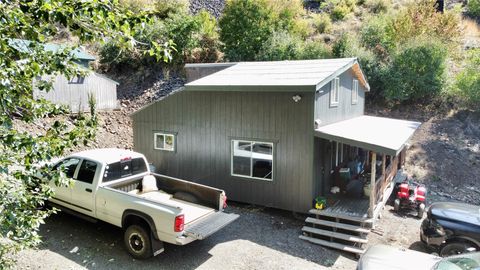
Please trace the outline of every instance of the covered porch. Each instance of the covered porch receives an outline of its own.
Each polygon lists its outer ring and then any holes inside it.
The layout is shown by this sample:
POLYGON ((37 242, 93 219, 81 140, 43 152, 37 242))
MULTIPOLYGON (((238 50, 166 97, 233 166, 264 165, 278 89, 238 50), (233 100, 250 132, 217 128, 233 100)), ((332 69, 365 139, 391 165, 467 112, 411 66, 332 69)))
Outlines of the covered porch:
POLYGON ((363 253, 362 245, 367 243, 367 235, 394 188, 394 182, 402 182, 406 177, 402 169, 405 160, 406 144, 421 123, 417 122, 369 116, 362 116, 315 128, 316 151, 320 154, 314 160, 319 163, 316 176, 320 186, 316 188, 318 195, 326 200, 326 209, 312 209, 308 212, 313 215, 307 219, 301 238, 319 244, 359 254, 363 253))

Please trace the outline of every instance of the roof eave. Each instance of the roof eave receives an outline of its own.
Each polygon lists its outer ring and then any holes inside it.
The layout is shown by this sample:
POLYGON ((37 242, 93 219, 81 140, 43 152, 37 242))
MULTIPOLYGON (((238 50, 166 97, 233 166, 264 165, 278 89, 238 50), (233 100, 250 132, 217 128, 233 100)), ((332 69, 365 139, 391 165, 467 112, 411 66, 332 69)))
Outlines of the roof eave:
POLYGON ((249 92, 315 92, 315 85, 199 85, 185 84, 185 91, 226 91, 249 92))
MULTIPOLYGON (((330 82, 330 81, 336 77, 337 77, 346 71, 351 68, 356 64, 360 66, 357 60, 357 58, 353 58, 350 62, 344 65, 344 66, 337 70, 329 76, 327 77, 323 80, 318 83, 317 82, 316 89, 314 90, 318 91, 324 86, 330 82)), ((369 90, 370 92, 370 87, 366 78, 361 68, 359 68, 362 78, 363 79, 365 83, 365 87, 368 93, 369 90)))

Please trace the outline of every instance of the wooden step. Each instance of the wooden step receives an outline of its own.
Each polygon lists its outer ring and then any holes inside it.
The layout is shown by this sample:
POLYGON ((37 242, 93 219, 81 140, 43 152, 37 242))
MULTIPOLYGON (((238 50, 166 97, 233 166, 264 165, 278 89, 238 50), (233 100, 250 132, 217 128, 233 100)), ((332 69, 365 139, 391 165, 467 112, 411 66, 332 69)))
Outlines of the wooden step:
POLYGON ((359 237, 347 234, 339 233, 326 230, 319 229, 306 226, 302 227, 302 231, 320 235, 331 237, 348 241, 360 243, 364 244, 368 243, 368 240, 364 238, 359 237))
POLYGON ((313 243, 332 248, 340 250, 357 254, 363 254, 365 250, 352 246, 345 245, 333 242, 331 242, 315 238, 309 237, 304 235, 300 235, 299 238, 313 243))
POLYGON ((364 228, 358 226, 340 223, 336 222, 332 222, 318 219, 310 217, 309 217, 304 221, 308 223, 313 223, 313 224, 325 226, 347 230, 360 233, 367 233, 367 235, 370 231, 371 230, 364 228))
POLYGON ((317 215, 330 217, 343 219, 357 222, 373 224, 373 219, 370 218, 356 217, 343 214, 333 213, 328 212, 321 210, 315 209, 311 209, 310 208, 309 213, 317 215))

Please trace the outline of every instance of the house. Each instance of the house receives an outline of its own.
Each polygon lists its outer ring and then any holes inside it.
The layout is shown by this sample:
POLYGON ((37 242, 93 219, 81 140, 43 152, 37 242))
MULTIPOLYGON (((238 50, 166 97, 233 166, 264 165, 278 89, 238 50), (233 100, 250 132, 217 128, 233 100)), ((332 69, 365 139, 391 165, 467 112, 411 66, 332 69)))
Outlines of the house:
MULTIPOLYGON (((34 98, 43 98, 57 104, 67 105, 72 112, 85 111, 90 111, 88 100, 90 94, 95 98, 97 110, 112 110, 118 108, 117 93, 117 88, 118 82, 110 79, 103 75, 89 70, 85 77, 76 77, 69 80, 64 75, 60 75, 53 77, 53 89, 48 92, 40 91, 35 88, 33 94, 34 98)), ((95 57, 78 48, 71 52, 74 57, 77 64, 87 70, 90 62, 94 61, 95 57)), ((26 51, 31 41, 12 38, 10 45, 21 51, 26 51)), ((63 49, 62 45, 47 43, 43 45, 46 51, 50 51, 54 52, 63 49)))
POLYGON ((334 184, 333 176, 335 169, 346 165, 348 159, 363 153, 365 162, 377 159, 366 153, 378 153, 381 165, 382 158, 390 161, 401 159, 405 144, 419 124, 415 122, 364 116, 365 93, 369 91, 369 86, 356 58, 268 62, 251 62, 228 64, 194 64, 186 66, 187 72, 201 78, 192 81, 165 98, 143 108, 133 114, 134 150, 144 153, 160 173, 218 187, 226 190, 231 200, 300 212, 308 212, 317 196, 328 193, 334 184), (202 69, 214 71, 209 75, 201 77, 210 72, 197 72, 202 69))

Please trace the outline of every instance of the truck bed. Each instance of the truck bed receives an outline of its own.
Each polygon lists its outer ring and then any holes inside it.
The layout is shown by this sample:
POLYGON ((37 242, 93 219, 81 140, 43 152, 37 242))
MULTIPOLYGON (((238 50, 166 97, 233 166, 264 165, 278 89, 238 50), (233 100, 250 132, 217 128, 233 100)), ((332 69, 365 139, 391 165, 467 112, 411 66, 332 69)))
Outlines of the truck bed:
POLYGON ((158 191, 141 192, 141 179, 134 179, 111 185, 108 185, 108 187, 159 203, 183 209, 185 220, 185 226, 212 213, 221 209, 219 202, 222 191, 217 189, 186 181, 157 174, 153 174, 157 181, 158 191), (180 199, 175 197, 176 192, 185 192, 194 196, 199 201, 188 201, 184 199, 180 199))
POLYGON ((172 195, 161 190, 157 191, 153 191, 145 193, 140 193, 138 189, 128 192, 131 194, 136 194, 137 196, 161 203, 164 203, 172 206, 179 207, 184 210, 185 214, 185 226, 192 222, 201 218, 215 211, 213 208, 208 207, 173 198, 172 195))

